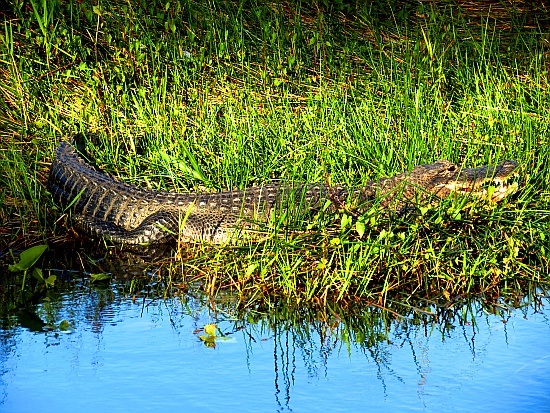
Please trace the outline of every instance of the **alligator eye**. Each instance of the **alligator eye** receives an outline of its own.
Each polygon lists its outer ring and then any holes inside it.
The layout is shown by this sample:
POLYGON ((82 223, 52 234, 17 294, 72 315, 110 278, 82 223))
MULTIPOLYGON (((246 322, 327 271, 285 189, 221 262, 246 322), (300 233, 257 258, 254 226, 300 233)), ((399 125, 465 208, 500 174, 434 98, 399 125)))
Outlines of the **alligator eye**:
POLYGON ((456 171, 456 166, 454 165, 452 165, 448 167, 447 170, 448 172, 452 172, 456 171))

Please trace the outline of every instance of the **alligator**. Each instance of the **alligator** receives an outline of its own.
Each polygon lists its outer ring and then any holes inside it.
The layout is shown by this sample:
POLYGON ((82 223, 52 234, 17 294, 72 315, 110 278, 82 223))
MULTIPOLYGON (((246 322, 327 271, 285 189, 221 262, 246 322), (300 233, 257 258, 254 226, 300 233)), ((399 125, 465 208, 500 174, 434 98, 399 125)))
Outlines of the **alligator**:
POLYGON ((358 212, 379 204, 384 209, 395 211, 415 205, 430 204, 454 194, 467 194, 499 202, 518 186, 508 181, 517 174, 518 162, 506 160, 495 166, 482 166, 475 168, 461 168, 446 160, 420 165, 392 177, 369 181, 359 188, 350 189, 340 186, 293 183, 271 184, 240 190, 212 193, 181 193, 148 189, 131 185, 99 171, 83 158, 85 134, 77 134, 62 142, 56 150, 49 177, 49 189, 57 203, 72 211, 73 227, 91 237, 102 237, 118 244, 152 244, 165 243, 176 238, 185 242, 200 241, 219 244, 238 239, 245 232, 253 233, 258 224, 268 222, 281 214, 309 213, 326 207, 335 210, 347 203, 359 206, 358 212))

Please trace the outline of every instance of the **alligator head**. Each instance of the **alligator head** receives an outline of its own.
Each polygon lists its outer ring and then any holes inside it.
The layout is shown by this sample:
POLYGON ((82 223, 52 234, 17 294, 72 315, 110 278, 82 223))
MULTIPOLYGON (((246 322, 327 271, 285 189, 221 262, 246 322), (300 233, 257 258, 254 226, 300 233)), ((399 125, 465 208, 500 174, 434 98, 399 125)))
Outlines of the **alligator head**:
POLYGON ((511 160, 506 160, 495 166, 482 166, 475 168, 461 168, 446 160, 442 160, 432 164, 415 167, 406 178, 407 183, 416 185, 439 197, 444 198, 453 194, 466 194, 494 201, 499 201, 517 189, 517 182, 512 182, 512 178, 518 176, 518 163, 511 160))

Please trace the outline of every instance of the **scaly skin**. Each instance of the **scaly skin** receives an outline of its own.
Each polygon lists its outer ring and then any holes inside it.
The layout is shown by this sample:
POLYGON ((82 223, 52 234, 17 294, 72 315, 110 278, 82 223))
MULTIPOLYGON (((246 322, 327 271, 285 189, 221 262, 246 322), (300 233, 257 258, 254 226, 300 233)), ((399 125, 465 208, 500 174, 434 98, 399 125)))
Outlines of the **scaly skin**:
POLYGON ((359 206, 363 206, 376 199, 384 207, 395 210, 412 203, 416 204, 444 198, 454 193, 470 194, 474 196, 488 197, 491 201, 499 201, 516 188, 506 182, 517 171, 518 163, 508 160, 497 165, 462 169, 445 160, 430 164, 416 166, 410 171, 376 181, 369 181, 361 188, 350 190, 340 186, 301 184, 273 184, 236 191, 213 193, 181 193, 144 189, 126 183, 98 171, 84 161, 74 144, 82 140, 83 135, 73 135, 69 141, 62 142, 57 149, 49 180, 49 188, 56 202, 64 206, 71 205, 74 225, 79 230, 91 236, 104 237, 115 243, 138 244, 149 244, 169 242, 175 235, 184 241, 202 240, 213 243, 224 243, 239 236, 244 231, 252 229, 255 222, 265 222, 286 211, 296 213, 319 209, 327 200, 337 204, 350 199, 359 206), (483 187, 487 184, 496 184, 496 190, 491 194, 483 187))

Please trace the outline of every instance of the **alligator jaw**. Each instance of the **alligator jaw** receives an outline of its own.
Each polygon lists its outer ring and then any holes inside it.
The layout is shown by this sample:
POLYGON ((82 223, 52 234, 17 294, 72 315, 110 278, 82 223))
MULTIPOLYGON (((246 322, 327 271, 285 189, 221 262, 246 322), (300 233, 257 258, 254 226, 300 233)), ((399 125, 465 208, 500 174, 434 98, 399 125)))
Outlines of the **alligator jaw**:
POLYGON ((469 194, 481 198, 496 202, 500 201, 510 194, 516 191, 518 186, 517 182, 511 182, 512 179, 518 176, 518 163, 510 160, 506 160, 495 166, 484 166, 476 168, 466 168, 462 169, 458 172, 455 180, 442 184, 449 192, 469 194))

